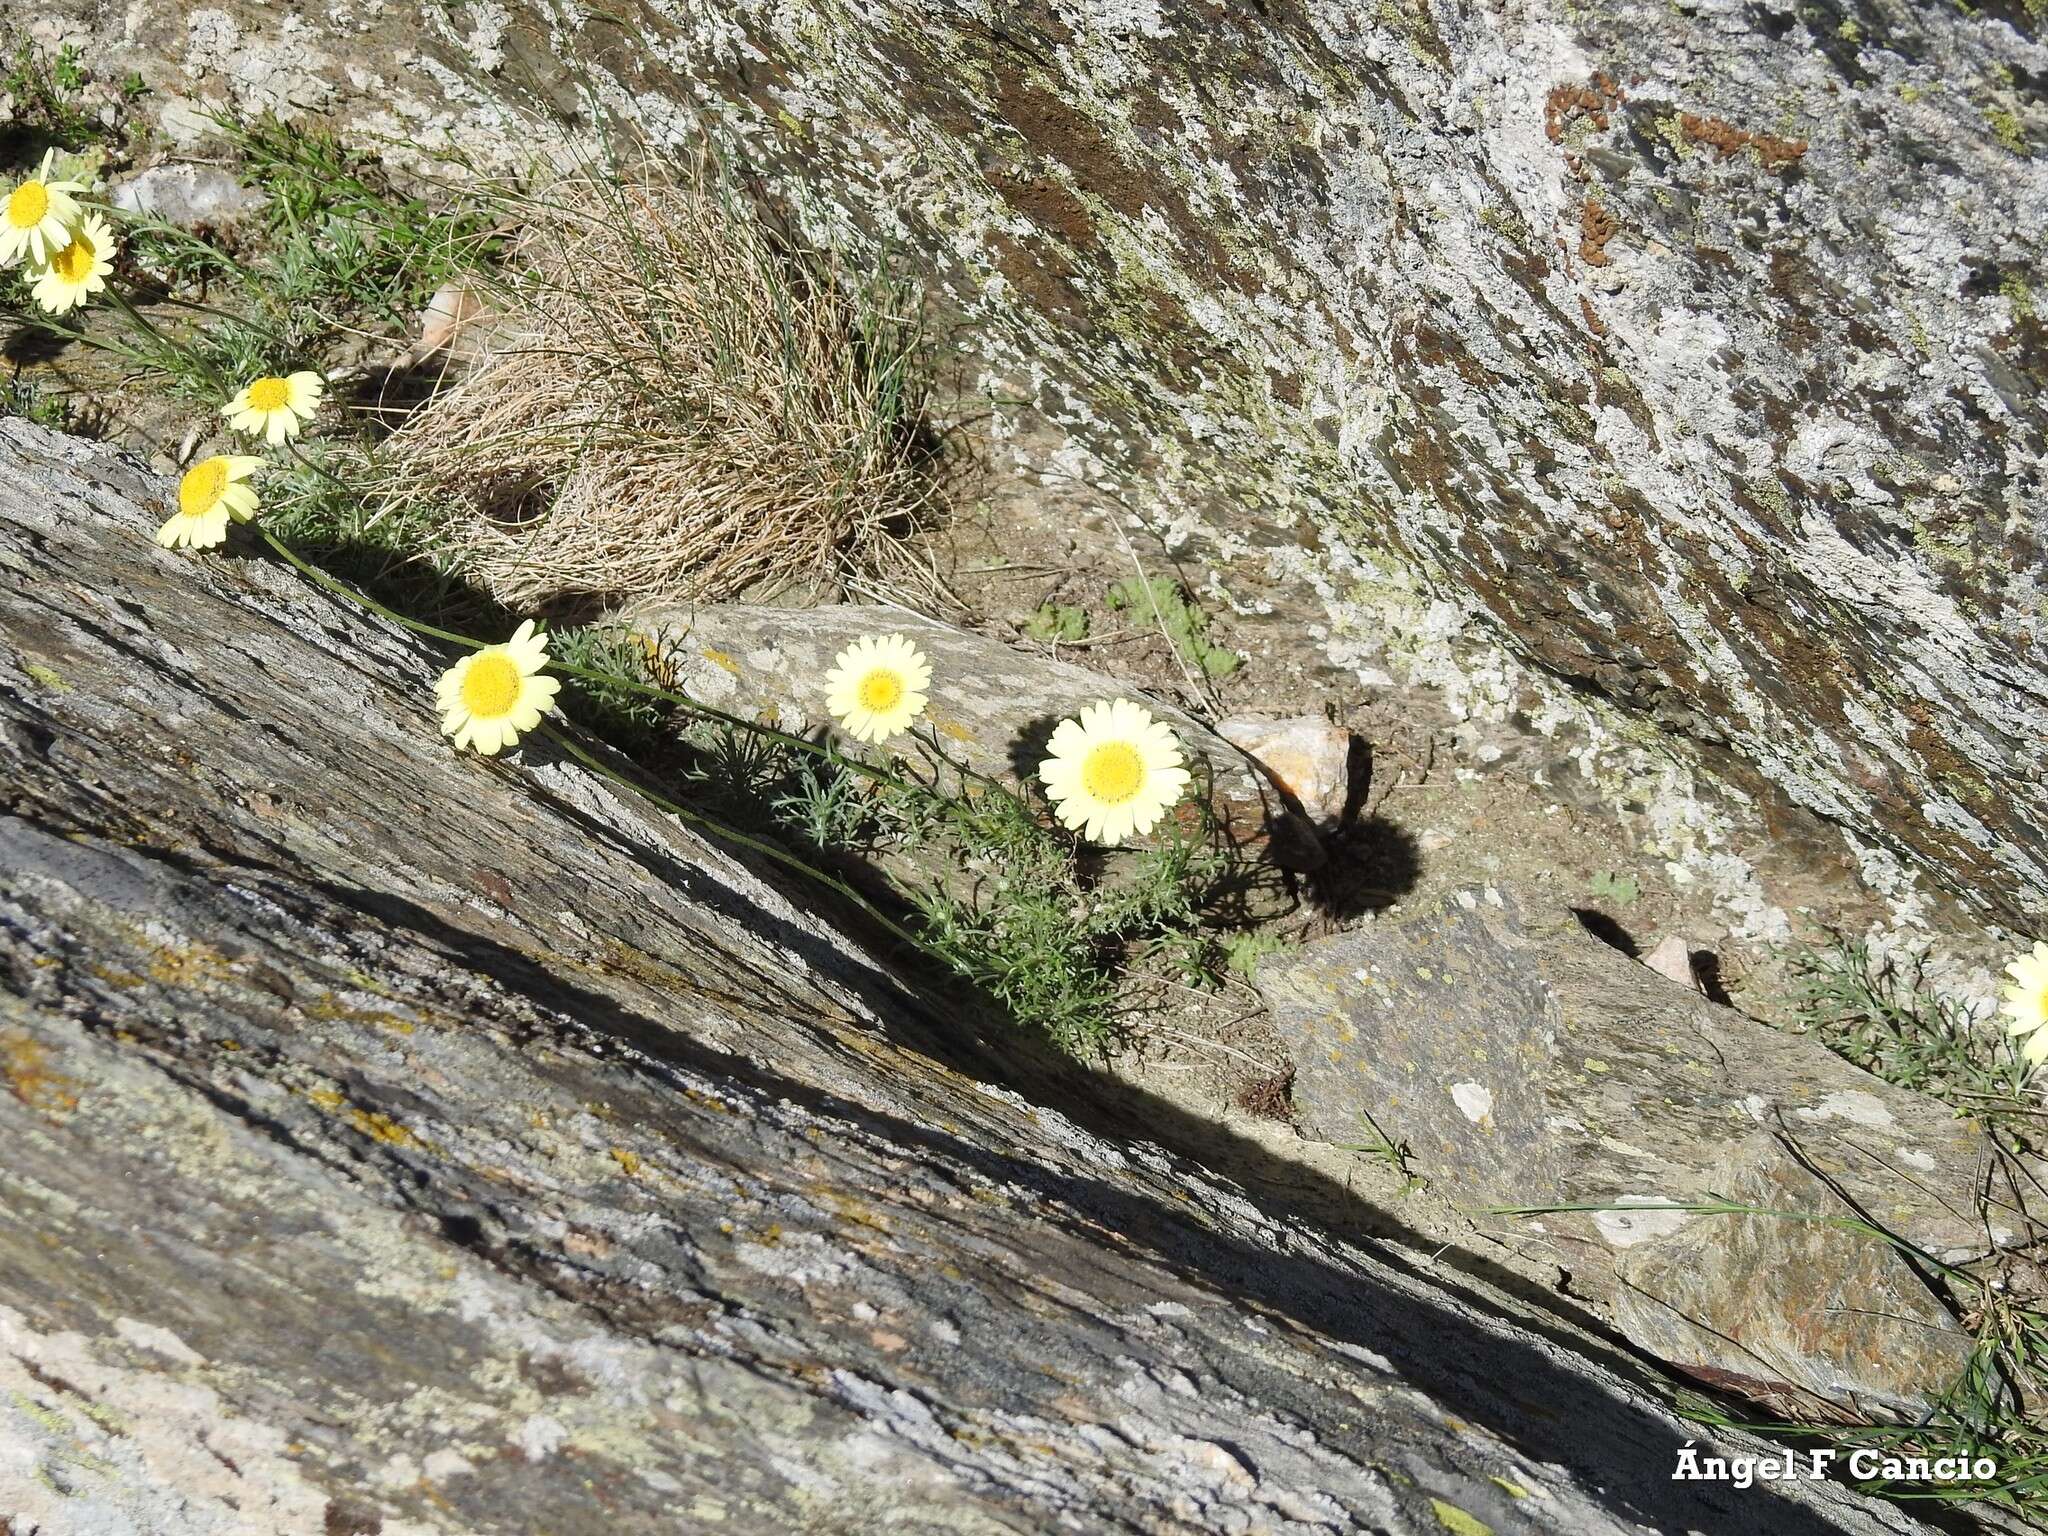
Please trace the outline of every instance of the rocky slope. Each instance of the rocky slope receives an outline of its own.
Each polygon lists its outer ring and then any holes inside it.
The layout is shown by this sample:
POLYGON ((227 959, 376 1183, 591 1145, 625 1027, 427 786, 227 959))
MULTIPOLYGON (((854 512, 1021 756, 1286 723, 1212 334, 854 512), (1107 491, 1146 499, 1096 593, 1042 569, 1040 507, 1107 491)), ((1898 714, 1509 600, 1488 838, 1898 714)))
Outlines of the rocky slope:
POLYGON ((1249 1202, 1226 1181, 1143 1140, 1088 1129, 1087 1094, 1041 1077, 989 1082, 971 1014, 933 1008, 847 927, 538 744, 513 762, 457 757, 436 734, 430 684, 445 656, 340 604, 242 541, 215 557, 172 556, 149 543, 168 487, 99 449, 0 422, 0 1269, 0 1512, 17 1535, 672 1530, 1218 1531, 1493 1530, 1907 1531, 1908 1518, 1806 1482, 1745 1489, 1671 1480, 1688 1429, 1570 1340, 1492 1318, 1433 1274, 1249 1202))
POLYGON ((2036 156, 2048 57, 2022 7, 1431 0, 969 5, 669 0, 583 14, 494 1, 434 14, 343 4, 323 23, 235 0, 201 9, 137 0, 116 28, 82 0, 8 4, 0 12, 141 69, 172 142, 197 139, 203 103, 334 113, 420 142, 523 143, 506 102, 590 99, 678 147, 708 138, 827 244, 895 252, 963 323, 964 383, 987 390, 1000 432, 1046 431, 1033 459, 1147 518, 1253 605, 1283 576, 1320 593, 1333 656, 1487 674, 1434 644, 1463 611, 1491 616, 1494 640, 1657 725, 1710 744, 1727 767, 1922 865, 1992 912, 2035 923, 2048 905, 2039 490, 2043 332, 2035 297, 2048 178, 2036 156))

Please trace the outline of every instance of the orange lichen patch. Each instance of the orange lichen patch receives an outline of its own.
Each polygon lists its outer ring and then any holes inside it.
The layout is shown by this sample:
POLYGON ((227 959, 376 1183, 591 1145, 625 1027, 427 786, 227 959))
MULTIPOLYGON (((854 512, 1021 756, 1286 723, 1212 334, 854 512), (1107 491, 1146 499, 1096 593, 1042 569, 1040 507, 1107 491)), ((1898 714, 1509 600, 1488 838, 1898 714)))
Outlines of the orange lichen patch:
POLYGON ((229 961, 217 950, 206 944, 195 944, 188 946, 160 946, 152 951, 149 967, 150 977, 167 985, 188 986, 202 981, 226 979, 234 974, 229 961))
POLYGON ((1545 106, 1545 129, 1547 138, 1554 143, 1561 142, 1566 128, 1574 117, 1584 114, 1590 118, 1595 129, 1604 131, 1610 126, 1610 109, 1625 97, 1606 72, 1594 73, 1588 85, 1557 85, 1548 93, 1545 106))
POLYGON ((638 1154, 626 1148, 615 1146, 609 1149, 609 1155, 620 1167, 628 1177, 636 1177, 641 1169, 642 1161, 638 1154))
POLYGON ((416 1027, 413 1021, 386 1011, 358 1008, 348 1004, 331 990, 303 1007, 307 1017, 324 1021, 343 1021, 363 1024, 386 1031, 407 1035, 414 1033, 416 1027))
POLYGON ((1687 139, 1716 150, 1724 160, 1747 148, 1754 149, 1765 166, 1773 170, 1781 170, 1797 161, 1807 152, 1808 144, 1806 140, 1789 140, 1774 135, 1750 133, 1718 118, 1687 113, 1680 116, 1681 131, 1687 139))
POLYGON ((23 1031, 0 1036, 0 1072, 14 1096, 27 1107, 54 1116, 68 1113, 78 1107, 77 1082, 50 1069, 48 1049, 23 1031))
POLYGON ((324 1112, 332 1114, 345 1111, 344 1117, 355 1129, 385 1145, 425 1147, 430 1146, 401 1124, 385 1114, 350 1105, 343 1094, 333 1089, 317 1089, 306 1092, 307 1101, 324 1112))
POLYGON ((1581 295, 1578 300, 1585 321, 1590 331, 1597 337, 1605 337, 1608 333, 1608 327, 1600 319, 1588 299, 1581 295))
POLYGON ((704 658, 736 677, 740 676, 740 668, 736 659, 726 652, 720 650, 707 648, 702 653, 704 658))
POLYGON ((731 1106, 715 1096, 693 1087, 685 1086, 682 1091, 686 1097, 699 1106, 720 1114, 728 1115, 733 1113, 731 1106))
POLYGON ((388 1145, 407 1146, 421 1146, 419 1139, 402 1125, 383 1113, 366 1111, 360 1108, 350 1108, 348 1115, 350 1123, 374 1140, 388 1145))
POLYGON ((1607 243, 1619 232, 1620 226, 1613 214, 1590 197, 1582 203, 1579 255, 1587 265, 1597 267, 1611 264, 1605 249, 1607 243))
POLYGON ((857 1225, 887 1234, 892 1230, 887 1216, 866 1203, 829 1190, 822 1194, 822 1201, 840 1217, 857 1225))

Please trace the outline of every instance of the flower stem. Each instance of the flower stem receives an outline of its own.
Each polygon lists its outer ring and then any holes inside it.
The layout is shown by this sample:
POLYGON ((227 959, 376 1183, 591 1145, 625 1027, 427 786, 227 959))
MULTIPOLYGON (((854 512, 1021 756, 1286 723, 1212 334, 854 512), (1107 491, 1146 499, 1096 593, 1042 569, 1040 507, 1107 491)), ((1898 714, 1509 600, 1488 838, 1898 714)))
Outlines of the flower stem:
POLYGON ((413 632, 472 649, 482 649, 487 643, 406 617, 314 566, 259 523, 255 525, 257 534, 278 554, 323 589, 352 603, 366 611, 389 620, 413 632))
POLYGON ((610 767, 555 726, 543 722, 540 732, 588 769, 640 795, 658 809, 716 837, 738 845, 785 866, 851 900, 863 912, 896 939, 912 947, 921 947, 918 939, 847 882, 811 864, 773 842, 750 835, 716 819, 687 808, 610 767))
MULTIPOLYGON (((224 388, 217 370, 193 349, 175 343, 114 287, 106 288, 107 297, 111 304, 122 313, 131 326, 154 342, 163 355, 182 355, 207 376, 216 388, 224 388)), ((153 365, 167 372, 173 371, 159 356, 153 365)))
POLYGON ((625 676, 551 658, 549 664, 553 670, 666 702, 702 718, 715 721, 808 754, 874 782, 914 793, 923 788, 893 773, 845 755, 828 746, 734 715, 675 691, 625 676))
MULTIPOLYGON (((875 782, 911 793, 922 792, 922 786, 806 739, 731 714, 678 693, 620 674, 582 666, 551 657, 548 665, 554 671, 664 701, 692 713, 805 752, 875 782)), ((397 612, 316 567, 259 523, 255 530, 272 549, 325 590, 413 632, 478 650, 490 643, 429 625, 397 612)), ((317 470, 321 467, 301 457, 300 461, 317 470)), ((298 458, 296 447, 287 449, 298 458)))
POLYGON ((167 293, 158 302, 212 317, 250 331, 261 337, 280 353, 287 350, 283 337, 273 329, 246 316, 167 293))
POLYGON ((304 467, 323 477, 337 487, 345 491, 353 490, 349 483, 325 465, 307 455, 297 443, 287 440, 283 446, 287 455, 304 467))
POLYGON ((139 211, 115 210, 109 206, 107 210, 117 223, 132 230, 152 232, 202 253, 238 278, 247 281, 249 270, 220 248, 192 234, 176 224, 139 211))

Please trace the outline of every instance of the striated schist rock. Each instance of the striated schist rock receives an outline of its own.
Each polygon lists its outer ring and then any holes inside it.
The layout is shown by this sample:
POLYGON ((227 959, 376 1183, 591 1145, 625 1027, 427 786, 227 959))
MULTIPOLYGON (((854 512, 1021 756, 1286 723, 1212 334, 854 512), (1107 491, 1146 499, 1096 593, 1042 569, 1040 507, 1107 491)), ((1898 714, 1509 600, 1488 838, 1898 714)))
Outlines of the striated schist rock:
POLYGON ((1411 640, 1377 623, 1381 600, 1414 582, 1490 616, 1520 654, 1657 727, 1711 744, 1716 762, 1927 868, 1991 912, 2037 925, 2048 910, 2048 648, 2043 648, 2041 232, 2048 220, 2041 24, 2025 6, 1628 0, 1349 0, 908 3, 904 0, 638 0, 587 12, 514 0, 430 15, 399 7, 281 21, 257 0, 134 0, 116 27, 88 0, 0 0, 0 15, 141 72, 172 144, 202 136, 201 104, 326 113, 422 146, 456 141, 515 159, 535 142, 506 104, 587 98, 679 148, 710 142, 817 241, 898 262, 930 283, 968 394, 984 385, 1002 427, 1049 426, 1030 466, 1178 531, 1181 553, 1256 591, 1262 568, 1303 570, 1327 603, 1332 656, 1411 640))
MULTIPOLYGON (((102 450, 0 421, 0 1521, 19 1536, 487 1532, 1439 1532, 1459 1510, 1498 1531, 1908 1532, 1914 1521, 1822 1483, 1746 1488, 1670 1480, 1687 1428, 1570 1341, 1488 1315, 1429 1271, 1264 1208, 1148 1139, 1110 1138, 1054 1107, 1013 1043, 1020 1080, 1000 1087, 961 1007, 931 1003, 850 928, 536 741, 511 761, 458 756, 438 737, 430 683, 448 656, 323 594, 240 532, 220 554, 175 555, 149 542, 170 487, 102 450)), ((1135 1103, 1128 1115, 1165 1136, 1172 1112, 1135 1103)))
POLYGON ((1820 1043, 1755 1022, 1597 940, 1567 910, 1528 905, 1491 887, 1458 893, 1439 909, 1322 938, 1261 963, 1257 982, 1296 1064, 1295 1101, 1308 1132, 1341 1143, 1374 1131, 1406 1147, 1416 1167, 1466 1207, 1543 1242, 1582 1294, 1602 1297, 1624 1335, 1664 1361, 1771 1396, 1788 1388, 1855 1413, 1915 1417, 1963 1377, 1975 1344, 1939 1294, 1942 1266, 1965 1267, 2025 1242, 2039 1160, 1999 1150, 1980 1124, 1939 1101, 1872 1077, 1820 1043))
POLYGON ((2035 308, 2048 173, 2034 155, 2047 53, 2020 9, 1493 3, 1065 5, 777 7, 700 3, 650 26, 649 57, 675 71, 734 154, 826 233, 862 230, 935 253, 950 294, 980 328, 997 378, 1038 380, 1038 403, 1158 523, 1206 521, 1184 552, 1219 562, 1238 543, 1292 544, 1296 528, 1405 561, 1439 589, 1476 599, 1529 658, 1666 727, 1727 749, 1810 809, 1917 859, 2005 915, 2048 913, 2048 790, 2039 771, 2048 712, 2039 495, 2045 336, 2035 308))

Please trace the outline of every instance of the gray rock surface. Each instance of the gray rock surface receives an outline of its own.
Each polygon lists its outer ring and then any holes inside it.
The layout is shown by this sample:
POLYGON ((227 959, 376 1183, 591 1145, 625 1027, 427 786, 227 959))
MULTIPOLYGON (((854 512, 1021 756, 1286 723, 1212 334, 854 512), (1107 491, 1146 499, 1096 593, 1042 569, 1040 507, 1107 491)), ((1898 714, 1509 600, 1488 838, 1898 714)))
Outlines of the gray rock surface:
POLYGON ((1909 1532, 1913 1520, 1825 1485, 1671 1482, 1677 1447, 1698 1435, 1569 1342, 1493 1318, 1432 1274, 1245 1200, 1227 1181, 1162 1149, 1172 1116, 1126 1103, 1137 1137, 1010 1039, 991 1051, 956 998, 937 1006, 844 924, 536 742, 513 761, 457 756, 438 737, 430 684, 449 657, 322 594, 240 534, 217 556, 174 556, 149 541, 170 487, 107 452, 0 421, 0 1323, 0 1515, 17 1536, 286 1536, 506 1532, 1440 1532, 1452 1508, 1503 1531, 1909 1532))
POLYGON ((1262 961, 1256 980, 1296 1061, 1295 1100, 1309 1131, 1331 1141, 1357 1141, 1368 1125, 1409 1148, 1416 1170, 1472 1208, 1603 1207, 1515 1219, 1554 1243, 1578 1290, 1606 1296, 1623 1332, 1672 1363, 1764 1384, 1785 1384, 1852 1407, 1914 1407, 1954 1383, 1972 1347, 1909 1252, 1960 1265, 2014 1239, 2022 1220, 1975 1207, 1998 1155, 1981 1129, 1940 1103, 1873 1078, 1816 1043, 1751 1021, 1592 938, 1568 912, 1527 913, 1489 887, 1421 916, 1328 937, 1262 961), (1718 1201, 1786 1215, 1689 1213, 1660 1208, 1718 1201), (1876 1223, 1908 1247, 1841 1225, 1845 1219, 1876 1223))

